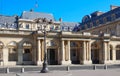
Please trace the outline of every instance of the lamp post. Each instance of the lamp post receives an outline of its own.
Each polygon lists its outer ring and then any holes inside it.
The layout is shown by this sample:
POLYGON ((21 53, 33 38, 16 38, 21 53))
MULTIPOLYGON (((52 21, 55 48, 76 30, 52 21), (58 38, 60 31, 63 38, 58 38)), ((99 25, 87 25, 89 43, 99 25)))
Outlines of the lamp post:
POLYGON ((42 23, 42 26, 40 27, 38 27, 38 31, 41 31, 44 35, 44 59, 43 66, 41 72, 42 73, 47 73, 49 71, 47 65, 48 65, 47 60, 47 55, 46 42, 46 36, 47 32, 46 29, 47 25, 52 23, 52 20, 48 21, 47 22, 46 18, 39 18, 34 20, 36 21, 34 22, 38 23, 42 23), (43 25, 43 29, 41 28, 43 25))

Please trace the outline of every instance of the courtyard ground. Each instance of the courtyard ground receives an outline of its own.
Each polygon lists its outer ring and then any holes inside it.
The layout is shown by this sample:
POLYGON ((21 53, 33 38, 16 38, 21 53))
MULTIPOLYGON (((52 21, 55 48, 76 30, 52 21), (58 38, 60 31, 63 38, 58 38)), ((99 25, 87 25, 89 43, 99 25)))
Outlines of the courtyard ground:
POLYGON ((48 73, 41 73, 37 71, 35 72, 31 72, 17 73, 12 73, 4 74, 0 74, 0 76, 120 76, 120 69, 112 69, 108 70, 77 70, 63 71, 51 71, 48 73))

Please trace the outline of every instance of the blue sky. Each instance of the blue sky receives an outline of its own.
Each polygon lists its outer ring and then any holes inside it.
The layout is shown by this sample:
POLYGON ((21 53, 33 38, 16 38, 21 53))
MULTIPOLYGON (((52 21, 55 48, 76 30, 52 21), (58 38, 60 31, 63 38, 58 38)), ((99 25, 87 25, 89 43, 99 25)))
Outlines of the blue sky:
POLYGON ((0 14, 5 15, 10 15, 10 16, 14 15, 18 15, 20 16, 23 10, 24 11, 28 11, 32 8, 35 10, 33 11, 39 12, 52 13, 54 16, 57 21, 60 17, 64 20, 62 21, 75 22, 81 22, 82 17, 86 15, 88 15, 95 11, 101 11, 106 12, 110 10, 110 5, 115 5, 120 6, 120 0, 0 0, 0 14), (36 9, 35 7, 37 2, 38 6, 36 9))

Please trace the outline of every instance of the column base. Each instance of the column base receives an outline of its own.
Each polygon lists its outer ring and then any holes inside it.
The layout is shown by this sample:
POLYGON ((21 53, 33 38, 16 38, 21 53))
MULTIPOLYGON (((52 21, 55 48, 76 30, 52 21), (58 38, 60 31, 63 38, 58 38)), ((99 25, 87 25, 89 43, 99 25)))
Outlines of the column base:
POLYGON ((87 61, 83 60, 85 61, 82 61, 79 63, 87 65, 92 64, 92 61, 91 60, 87 61))
POLYGON ((61 61, 61 65, 70 65, 71 63, 70 59, 69 61, 61 61))
POLYGON ((37 65, 40 66, 44 63, 41 61, 37 61, 37 65))
POLYGON ((111 64, 111 61, 103 60, 105 61, 101 61, 102 64, 111 64))

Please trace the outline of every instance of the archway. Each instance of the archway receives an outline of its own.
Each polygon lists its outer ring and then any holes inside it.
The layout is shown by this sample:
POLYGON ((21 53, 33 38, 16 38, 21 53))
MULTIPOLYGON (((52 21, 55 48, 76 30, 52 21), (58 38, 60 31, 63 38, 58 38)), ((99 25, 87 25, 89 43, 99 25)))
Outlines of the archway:
POLYGON ((91 46, 91 59, 93 64, 99 64, 99 48, 97 44, 98 43, 93 43, 91 46))
POLYGON ((116 60, 120 60, 120 45, 117 45, 116 48, 116 60))
POLYGON ((4 44, 0 41, 0 62, 3 61, 3 48, 4 44))
POLYGON ((8 61, 17 61, 18 60, 17 53, 18 53, 17 48, 17 43, 15 41, 11 41, 8 45, 8 61))
POLYGON ((32 61, 32 44, 29 42, 24 42, 23 45, 23 61, 32 61))
POLYGON ((113 53, 112 49, 113 51, 113 47, 114 46, 110 45, 110 60, 114 59, 111 57, 113 57, 113 53))
POLYGON ((48 57, 47 61, 48 59, 48 64, 51 65, 57 65, 58 63, 58 45, 56 41, 54 40, 49 40, 47 46, 47 59, 48 57))

